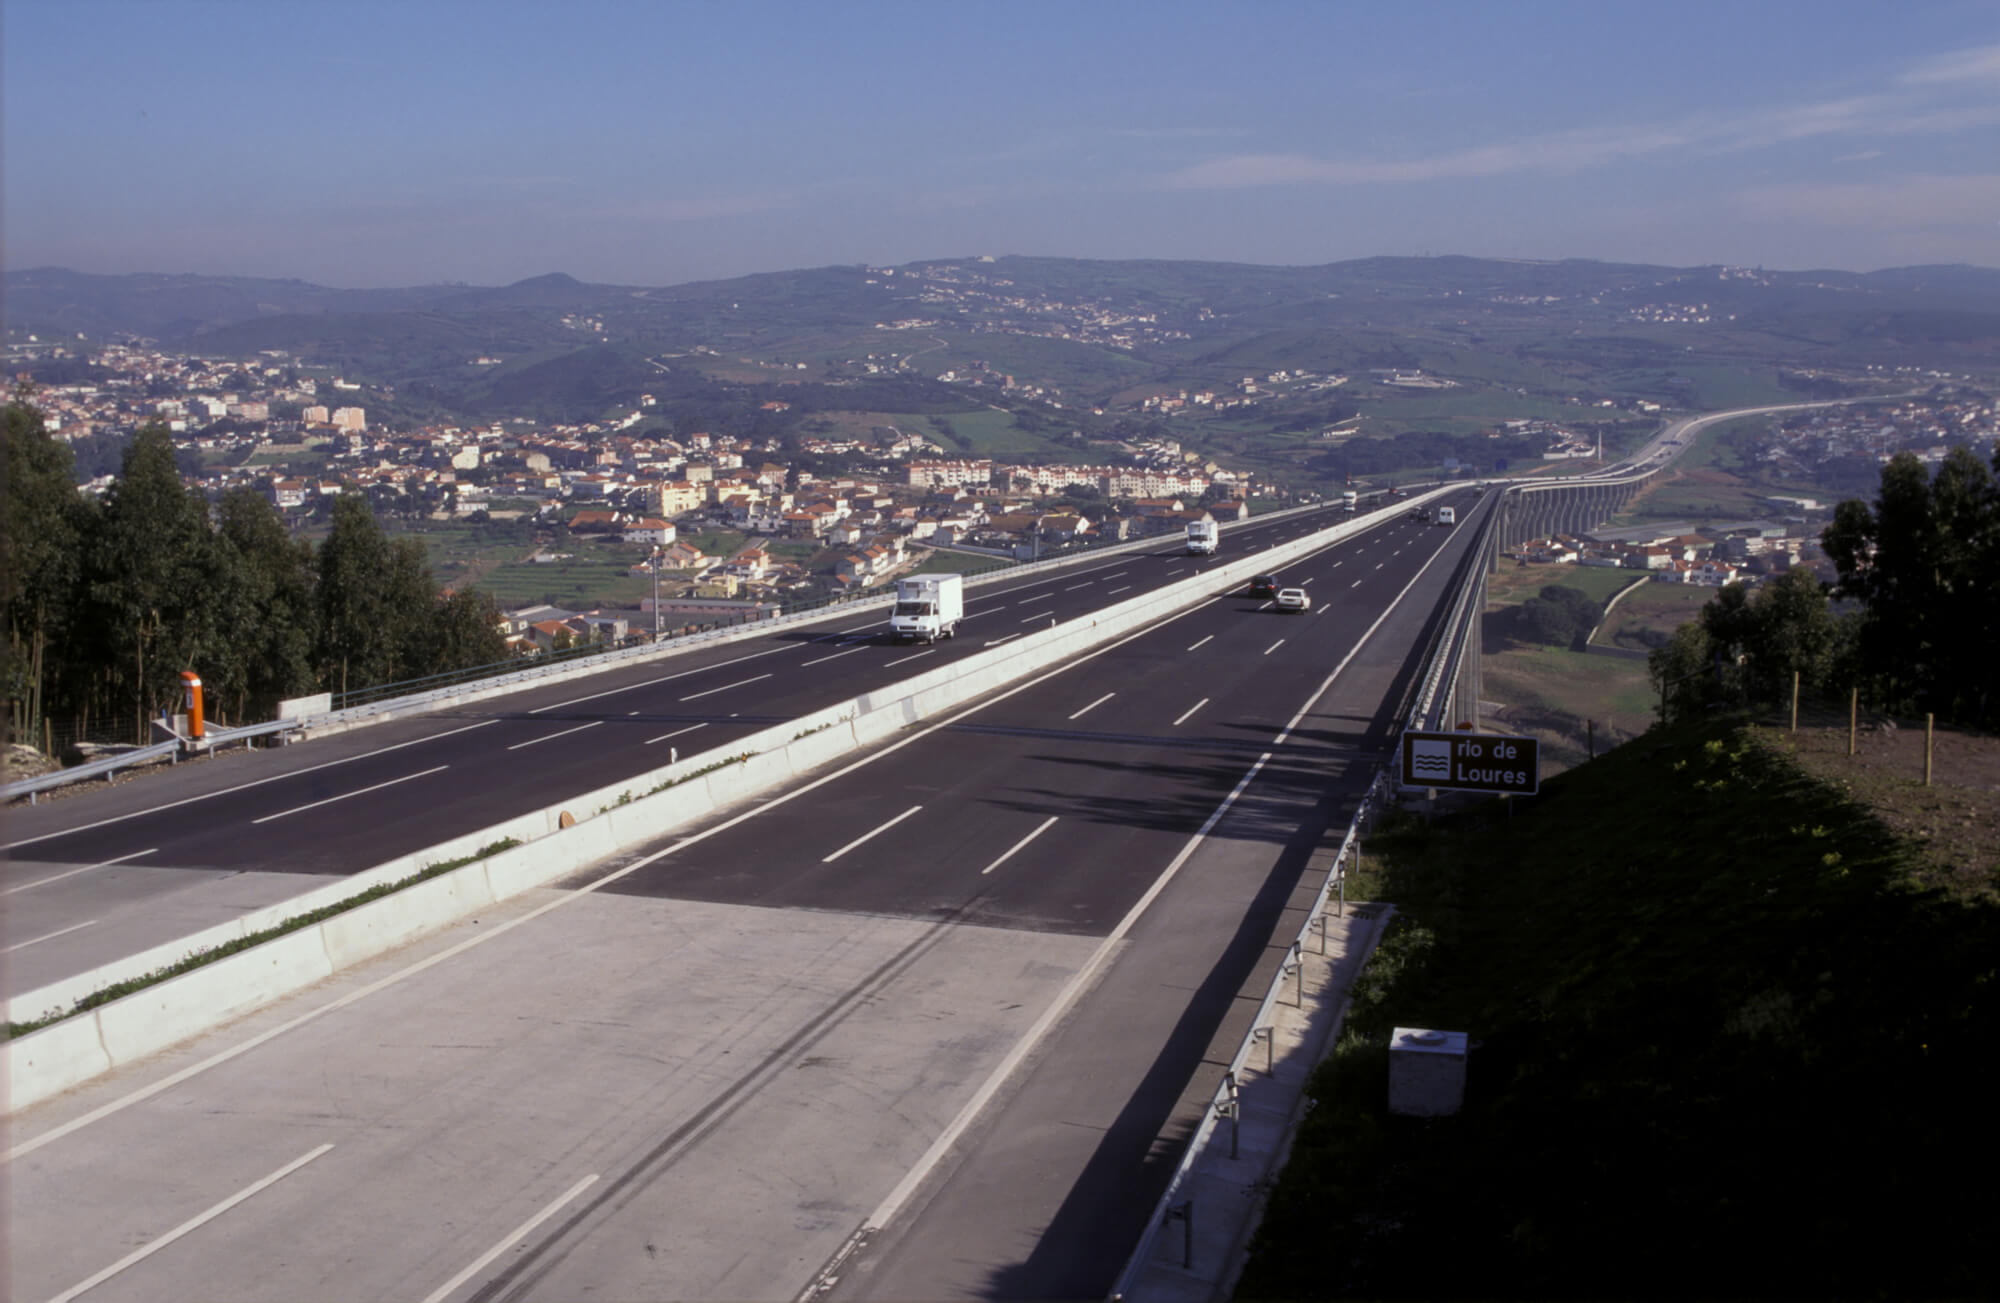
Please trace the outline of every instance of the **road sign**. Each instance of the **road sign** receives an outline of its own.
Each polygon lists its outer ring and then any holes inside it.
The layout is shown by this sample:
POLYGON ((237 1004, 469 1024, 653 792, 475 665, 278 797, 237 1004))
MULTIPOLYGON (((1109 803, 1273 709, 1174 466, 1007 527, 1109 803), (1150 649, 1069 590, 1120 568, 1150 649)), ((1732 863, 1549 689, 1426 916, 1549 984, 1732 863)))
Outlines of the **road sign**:
POLYGON ((1530 795, 1539 791, 1538 738, 1463 732, 1431 732, 1405 731, 1402 746, 1402 778, 1403 786, 1530 795))

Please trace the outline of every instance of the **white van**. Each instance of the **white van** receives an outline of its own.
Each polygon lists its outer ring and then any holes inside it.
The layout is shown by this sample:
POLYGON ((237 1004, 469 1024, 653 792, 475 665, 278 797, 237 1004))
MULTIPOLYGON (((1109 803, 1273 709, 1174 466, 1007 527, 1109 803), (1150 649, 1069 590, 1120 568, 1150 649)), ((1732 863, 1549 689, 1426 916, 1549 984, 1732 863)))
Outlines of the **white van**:
POLYGON ((1437 509, 1436 524, 1448 527, 1455 526, 1455 509, 1448 506, 1442 506, 1437 509))

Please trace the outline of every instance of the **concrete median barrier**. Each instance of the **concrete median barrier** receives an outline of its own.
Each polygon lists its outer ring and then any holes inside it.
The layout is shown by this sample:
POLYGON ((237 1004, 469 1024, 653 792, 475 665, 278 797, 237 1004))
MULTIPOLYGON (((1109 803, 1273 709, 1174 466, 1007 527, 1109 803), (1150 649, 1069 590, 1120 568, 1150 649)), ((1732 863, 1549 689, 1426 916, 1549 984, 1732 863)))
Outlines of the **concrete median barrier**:
POLYGON ((795 777, 876 745, 902 730, 1125 635, 1165 615, 1226 593, 1256 574, 1386 521, 1387 517, 1346 522, 1317 535, 1240 558, 1080 620, 1037 631, 902 682, 740 739, 714 758, 748 755, 690 779, 706 762, 705 753, 492 825, 209 931, 9 1001, 11 1021, 35 1019, 104 988, 156 970, 206 946, 220 945, 512 838, 523 843, 372 901, 2 1045, 6 1057, 10 1112, 191 1036, 465 917, 790 783, 795 777))

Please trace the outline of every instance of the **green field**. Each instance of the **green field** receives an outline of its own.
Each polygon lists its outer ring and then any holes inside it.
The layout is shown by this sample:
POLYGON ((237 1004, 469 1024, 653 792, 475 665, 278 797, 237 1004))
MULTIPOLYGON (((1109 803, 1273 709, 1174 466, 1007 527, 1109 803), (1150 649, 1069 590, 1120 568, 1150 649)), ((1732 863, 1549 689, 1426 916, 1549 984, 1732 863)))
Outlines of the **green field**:
POLYGON ((1592 732, 1599 751, 1639 735, 1654 722, 1656 701, 1643 661, 1544 647, 1519 647, 1483 656, 1481 699, 1508 707, 1498 719, 1488 719, 1486 726, 1495 730, 1541 737, 1544 778, 1585 761, 1592 732))
POLYGON ((957 412, 928 418, 914 430, 926 434, 958 455, 978 457, 1030 457, 1066 461, 1075 459, 1073 452, 1060 448, 1043 435, 1021 428, 1011 412, 983 409, 975 412, 957 412))
POLYGON ((1504 421, 1538 419, 1564 424, 1594 419, 1592 410, 1552 400, 1499 390, 1475 388, 1405 391, 1379 387, 1366 390, 1362 408, 1361 433, 1376 436, 1416 430, 1468 436, 1490 430, 1504 421))
POLYGON ((1620 568, 1530 564, 1521 566, 1504 558, 1500 570, 1488 576, 1487 595, 1489 605, 1510 605, 1538 595, 1544 586, 1560 586, 1583 592, 1601 605, 1617 592, 1644 576, 1639 572, 1620 568))
POLYGON ((1680 584, 1647 584, 1624 599, 1606 618, 1597 635, 1597 644, 1649 651, 1653 643, 1648 635, 1663 639, 1684 623, 1698 618, 1701 608, 1716 595, 1713 588, 1680 584))

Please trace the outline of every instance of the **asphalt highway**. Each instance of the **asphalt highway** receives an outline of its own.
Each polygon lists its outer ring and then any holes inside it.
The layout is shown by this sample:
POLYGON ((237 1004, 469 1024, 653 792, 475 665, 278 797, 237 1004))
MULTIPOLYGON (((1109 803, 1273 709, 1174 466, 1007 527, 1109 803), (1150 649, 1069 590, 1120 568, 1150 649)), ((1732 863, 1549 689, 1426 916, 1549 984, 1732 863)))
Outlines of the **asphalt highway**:
MULTIPOLYGON (((1278 572, 1314 597, 1305 614, 1224 593, 1095 653, 1006 689, 795 789, 580 875, 16 1118, 7 1155, 11 1298, 326 1299, 791 1298, 815 1282, 834 1297, 1101 1297, 1158 1190, 1201 1063, 1266 949, 1307 845, 1376 762, 1472 520, 1450 531, 1398 518, 1278 572), (880 1233, 843 1255, 866 1224, 880 1233)), ((991 594, 983 612, 1027 610, 1044 588, 991 594)))
MULTIPOLYGON (((0 880, 4 994, 17 994, 192 933, 508 817, 659 768, 674 754, 691 769, 746 734, 961 658, 1050 622, 1068 620, 1194 574, 1205 561, 1165 542, 1155 549, 1079 559, 1076 564, 970 587, 960 636, 931 646, 892 643, 881 633, 887 617, 850 613, 752 638, 282 749, 229 754, 125 783, 9 811, 0 880)), ((1332 507, 1282 519, 1245 522, 1224 534, 1224 557, 1235 558, 1346 520, 1332 507)), ((1394 507, 1378 512, 1385 530, 1406 527, 1394 507)))

